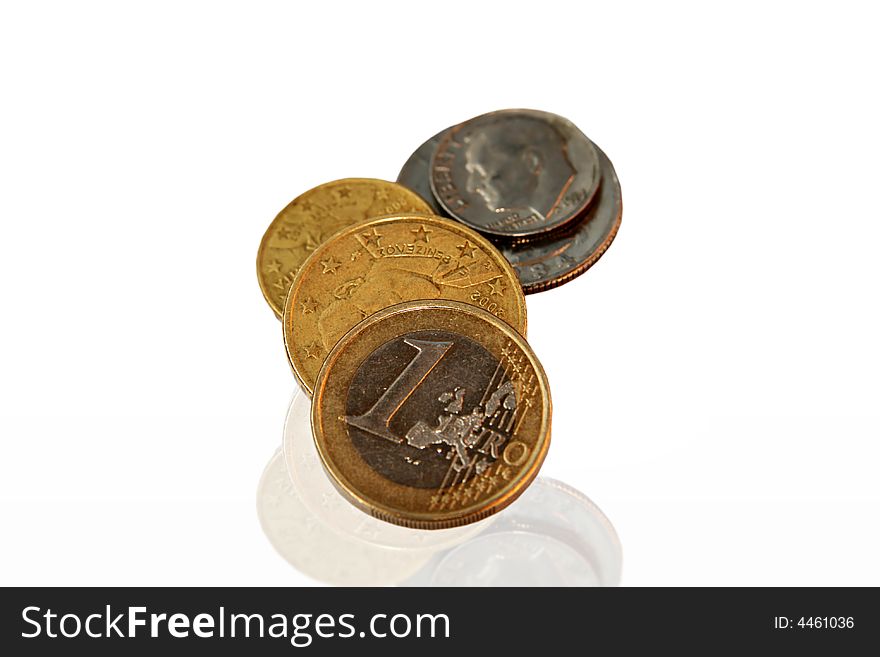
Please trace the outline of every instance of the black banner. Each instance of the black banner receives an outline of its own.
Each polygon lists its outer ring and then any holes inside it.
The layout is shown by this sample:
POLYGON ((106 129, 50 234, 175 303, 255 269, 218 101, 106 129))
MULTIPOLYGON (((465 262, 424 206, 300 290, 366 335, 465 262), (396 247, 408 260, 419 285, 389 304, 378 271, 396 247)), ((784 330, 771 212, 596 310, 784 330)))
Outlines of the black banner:
POLYGON ((360 650, 381 650, 385 654, 436 654, 480 648, 520 655, 533 651, 588 651, 596 648, 630 651, 652 649, 674 650, 676 654, 712 654, 722 651, 780 650, 790 654, 853 654, 850 650, 876 650, 878 627, 877 591, 873 589, 269 589, 240 588, 194 589, 51 588, 47 589, 3 589, 0 610, 0 647, 5 655, 66 654, 72 649, 95 655, 143 654, 192 655, 194 650, 222 654, 292 654, 302 649, 313 654, 343 654, 360 650))

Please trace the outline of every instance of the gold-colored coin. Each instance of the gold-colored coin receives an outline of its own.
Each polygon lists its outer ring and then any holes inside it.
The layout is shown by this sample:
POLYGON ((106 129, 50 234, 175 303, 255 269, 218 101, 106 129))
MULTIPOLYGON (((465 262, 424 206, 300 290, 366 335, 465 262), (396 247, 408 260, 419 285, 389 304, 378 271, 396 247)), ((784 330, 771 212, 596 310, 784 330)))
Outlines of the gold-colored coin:
POLYGON ((500 252, 484 238, 465 226, 439 217, 409 215, 376 219, 343 229, 314 250, 296 275, 285 303, 282 322, 286 350, 295 376, 305 390, 311 393, 324 358, 342 336, 358 322, 380 310, 399 302, 422 299, 448 299, 467 302, 486 310, 524 334, 526 326, 525 298, 515 272, 500 252))
POLYGON ((451 527, 482 519, 511 503, 535 477, 549 449, 551 406, 548 383, 542 367, 522 335, 489 313, 464 303, 445 301, 415 301, 397 305, 374 314, 346 334, 327 356, 319 375, 312 403, 312 429, 320 457, 335 485, 354 505, 380 519, 410 527, 430 529, 451 527))
POLYGON ((328 237, 344 227, 375 217, 394 214, 433 214, 429 205, 415 193, 396 183, 375 179, 350 178, 330 182, 311 189, 296 198, 279 213, 264 234, 257 254, 257 275, 263 295, 277 316, 281 317, 285 299, 296 272, 308 256, 328 237))

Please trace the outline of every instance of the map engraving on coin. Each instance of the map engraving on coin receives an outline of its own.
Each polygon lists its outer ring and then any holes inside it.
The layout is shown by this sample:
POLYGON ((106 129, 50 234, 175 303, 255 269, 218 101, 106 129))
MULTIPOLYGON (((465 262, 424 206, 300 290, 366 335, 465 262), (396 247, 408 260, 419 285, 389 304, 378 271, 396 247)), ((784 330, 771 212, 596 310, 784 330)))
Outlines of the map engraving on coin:
POLYGON ((512 451, 510 437, 517 417, 516 390, 500 363, 474 340, 458 334, 429 331, 396 338, 377 349, 360 365, 349 391, 346 420, 352 441, 364 459, 375 469, 390 479, 411 486, 440 489, 455 479, 463 481, 486 471, 500 457, 499 450, 512 451), (423 413, 426 408, 435 410, 436 420, 426 420, 423 413), (443 383, 454 382, 447 390, 443 383), (406 454, 402 460, 396 456, 402 452, 406 454))
POLYGON ((402 216, 381 218, 347 228, 327 240, 306 261, 295 279, 284 307, 283 325, 286 350, 295 376, 306 391, 310 393, 324 358, 342 336, 360 321, 378 311, 400 302, 419 299, 449 299, 471 303, 488 311, 521 332, 526 330, 526 310, 524 297, 515 273, 505 258, 484 238, 456 222, 438 217, 402 216))
POLYGON ((503 110, 480 116, 453 127, 444 133, 434 151, 430 167, 430 183, 433 195, 448 214, 475 229, 488 234, 506 237, 530 237, 551 231, 576 219, 590 204, 600 184, 598 157, 592 142, 569 121, 557 115, 533 110, 503 110))
POLYGON ((332 351, 321 370, 312 407, 312 425, 318 450, 332 480, 355 505, 381 519, 417 528, 443 528, 476 521, 506 506, 521 493, 536 474, 549 444, 550 401, 547 380, 534 354, 520 335, 486 312, 461 303, 417 301, 394 306, 357 325, 332 351))

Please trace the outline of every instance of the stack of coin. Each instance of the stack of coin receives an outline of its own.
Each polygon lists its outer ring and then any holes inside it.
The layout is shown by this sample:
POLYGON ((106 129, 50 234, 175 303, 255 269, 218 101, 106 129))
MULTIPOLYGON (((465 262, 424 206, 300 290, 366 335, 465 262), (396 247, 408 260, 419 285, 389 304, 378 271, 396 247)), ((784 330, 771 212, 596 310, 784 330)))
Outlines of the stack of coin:
POLYGON ((549 386, 541 365, 526 340, 525 293, 553 287, 581 273, 607 249, 620 221, 620 189, 608 159, 567 120, 543 112, 508 110, 479 117, 444 131, 420 149, 404 167, 399 184, 373 179, 342 179, 308 190, 282 210, 265 233, 257 256, 257 273, 264 297, 282 322, 285 351, 297 381, 311 397, 311 425, 317 451, 330 480, 350 503, 382 520, 413 528, 440 529, 474 522, 504 508, 522 493, 538 472, 549 447, 551 408, 549 386))
POLYGON ((451 217, 477 230, 492 240, 514 267, 526 294, 543 291, 570 281, 590 268, 610 246, 620 226, 622 211, 620 184, 608 157, 571 122, 555 114, 535 110, 511 109, 487 113, 441 131, 418 148, 401 169, 397 182, 419 193, 437 214, 451 217))

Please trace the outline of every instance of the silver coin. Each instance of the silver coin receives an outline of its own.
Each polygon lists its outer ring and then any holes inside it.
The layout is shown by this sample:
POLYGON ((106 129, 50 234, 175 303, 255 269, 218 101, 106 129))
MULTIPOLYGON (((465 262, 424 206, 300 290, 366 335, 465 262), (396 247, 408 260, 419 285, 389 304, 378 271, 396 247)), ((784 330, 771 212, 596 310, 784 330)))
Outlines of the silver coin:
POLYGON ((510 238, 532 237, 552 231, 576 219, 590 205, 600 184, 599 160, 593 144, 573 123, 557 115, 535 110, 513 109, 493 112, 468 120, 448 130, 439 141, 432 157, 430 168, 430 185, 434 197, 450 216, 483 233, 510 238))
POLYGON ((438 551, 457 544, 481 532, 495 520, 491 517, 465 526, 437 530, 412 529, 384 522, 362 512, 345 499, 334 486, 324 470, 312 436, 310 416, 310 400, 303 391, 298 391, 291 402, 285 423, 282 449, 291 479, 306 507, 326 525, 345 535, 376 546, 402 550, 438 551))
MULTIPOLYGON (((610 160, 599 148, 594 146, 599 159, 602 182, 596 198, 585 215, 572 225, 545 237, 511 244, 508 240, 493 240, 517 272, 525 293, 530 294, 553 288, 573 279, 586 271, 603 255, 617 234, 622 218, 622 201, 619 181, 610 160)), ((399 174, 397 181, 420 194, 440 213, 446 215, 433 198, 429 182, 429 165, 434 149, 450 128, 439 133, 423 144, 413 153, 399 174)))
POLYGON ((277 552, 295 568, 304 574, 321 582, 344 586, 382 586, 396 584, 411 576, 429 560, 433 552, 422 550, 395 550, 371 544, 342 533, 328 526, 303 503, 301 493, 289 476, 283 456, 279 450, 273 456, 260 479, 257 496, 257 512, 262 529, 277 552))
POLYGON ((579 276, 596 263, 609 247, 617 234, 622 220, 622 201, 620 185, 612 164, 604 153, 596 146, 602 172, 602 182, 596 200, 592 203, 585 216, 573 224, 543 238, 512 244, 495 244, 514 268, 526 294, 537 293, 563 284, 579 276))
POLYGON ((438 133, 419 147, 410 157, 402 168, 397 178, 397 182, 417 193, 430 205, 435 214, 442 216, 449 216, 440 206, 433 194, 430 183, 429 174, 432 157, 440 140, 451 128, 447 129, 438 133))

